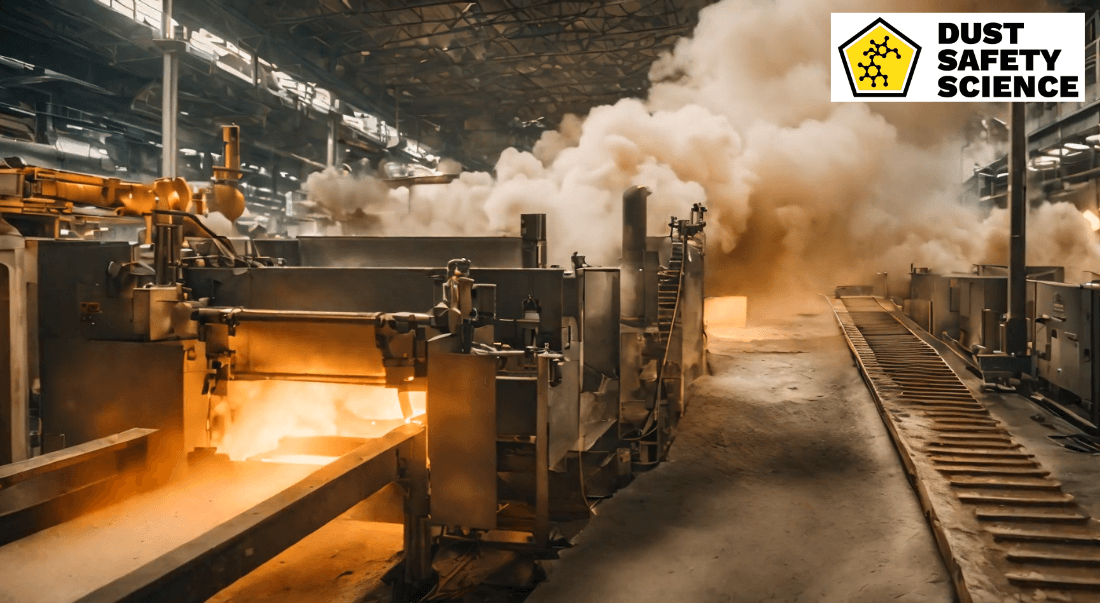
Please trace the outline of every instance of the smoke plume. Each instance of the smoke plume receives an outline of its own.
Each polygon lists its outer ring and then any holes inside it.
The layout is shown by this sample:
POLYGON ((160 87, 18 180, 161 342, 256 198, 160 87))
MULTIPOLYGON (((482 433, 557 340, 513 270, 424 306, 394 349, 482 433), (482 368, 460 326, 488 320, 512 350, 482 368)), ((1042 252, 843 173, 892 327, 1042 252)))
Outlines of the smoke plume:
MULTIPOLYGON (((708 205, 708 294, 748 294, 751 314, 763 307, 791 313, 838 284, 872 283, 877 273, 888 272, 895 287, 913 264, 940 270, 968 270, 972 263, 1004 263, 1007 258, 1007 212, 982 213, 975 202, 961 199, 960 150, 990 151, 964 134, 978 112, 1002 117, 1005 105, 831 103, 829 91, 829 13, 883 11, 882 3, 868 0, 801 0, 775 1, 724 0, 701 11, 697 30, 652 65, 648 97, 594 108, 586 117, 567 116, 556 131, 546 132, 531 151, 505 150, 491 174, 466 172, 450 184, 413 187, 406 201, 369 183, 333 173, 316 174, 306 185, 312 199, 342 216, 372 212, 380 203, 393 210, 376 214, 367 230, 382 234, 517 234, 520 212, 548 213, 551 262, 567 266, 569 253, 579 250, 591 263, 614 264, 619 254, 621 192, 635 183, 650 187, 650 234, 661 234, 670 215, 685 216, 693 202, 708 205)), ((1031 213, 1029 261, 1067 266, 1067 277, 1077 279, 1081 270, 1100 269, 1100 253, 1095 236, 1075 206, 1064 204, 1045 204, 1031 213)), ((900 11, 1029 11, 1045 9, 1033 2, 923 0, 896 5, 900 11)))

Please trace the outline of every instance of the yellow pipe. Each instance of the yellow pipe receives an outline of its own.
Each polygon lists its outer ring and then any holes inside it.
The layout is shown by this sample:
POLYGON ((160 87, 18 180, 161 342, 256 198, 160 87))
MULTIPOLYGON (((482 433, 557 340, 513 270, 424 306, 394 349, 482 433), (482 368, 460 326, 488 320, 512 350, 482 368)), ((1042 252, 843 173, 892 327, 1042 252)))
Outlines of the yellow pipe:
POLYGON ((187 211, 191 209, 218 211, 233 222, 242 215, 245 208, 244 197, 237 184, 241 176, 240 129, 238 125, 226 125, 222 127, 224 147, 224 166, 214 166, 215 183, 209 188, 202 191, 198 199, 194 199, 192 190, 184 178, 160 179, 149 185, 86 174, 36 167, 0 170, 4 173, 21 173, 25 181, 35 184, 37 189, 28 196, 117 210, 122 215, 145 215, 157 208, 187 211))
POLYGON ((240 168, 240 153, 239 126, 235 125, 223 125, 223 138, 225 153, 225 167, 239 172, 240 168))
POLYGON ((238 183, 241 173, 239 126, 235 125, 223 125, 224 159, 224 166, 213 168, 216 182, 213 186, 209 198, 209 210, 220 212, 228 219, 233 222, 241 216, 245 208, 244 196, 238 188, 238 183))

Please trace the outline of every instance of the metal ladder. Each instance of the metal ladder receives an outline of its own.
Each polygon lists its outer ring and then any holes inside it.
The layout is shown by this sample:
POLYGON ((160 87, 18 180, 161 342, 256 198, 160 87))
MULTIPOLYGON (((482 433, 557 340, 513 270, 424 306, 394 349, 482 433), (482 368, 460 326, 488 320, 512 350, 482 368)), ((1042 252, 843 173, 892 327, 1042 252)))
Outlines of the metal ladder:
POLYGON ((666 343, 671 335, 676 317, 677 304, 681 289, 683 269, 684 241, 674 238, 672 245, 672 252, 668 267, 658 272, 658 326, 661 343, 666 343))

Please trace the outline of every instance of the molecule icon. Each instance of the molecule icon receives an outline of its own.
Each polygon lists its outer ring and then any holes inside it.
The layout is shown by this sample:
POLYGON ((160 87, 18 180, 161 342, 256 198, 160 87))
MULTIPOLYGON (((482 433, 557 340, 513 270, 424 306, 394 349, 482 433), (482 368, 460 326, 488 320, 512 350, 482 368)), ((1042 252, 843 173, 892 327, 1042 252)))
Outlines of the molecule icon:
POLYGON ((902 59, 898 48, 891 48, 887 45, 890 38, 887 34, 881 44, 875 42, 874 39, 869 40, 871 47, 862 54, 869 57, 869 64, 865 65, 861 62, 856 65, 864 70, 864 74, 858 78, 860 81, 870 78, 872 87, 877 87, 876 79, 882 77, 884 87, 888 85, 888 76, 882 72, 882 66, 875 62, 875 58, 885 59, 892 52, 898 59, 902 59))

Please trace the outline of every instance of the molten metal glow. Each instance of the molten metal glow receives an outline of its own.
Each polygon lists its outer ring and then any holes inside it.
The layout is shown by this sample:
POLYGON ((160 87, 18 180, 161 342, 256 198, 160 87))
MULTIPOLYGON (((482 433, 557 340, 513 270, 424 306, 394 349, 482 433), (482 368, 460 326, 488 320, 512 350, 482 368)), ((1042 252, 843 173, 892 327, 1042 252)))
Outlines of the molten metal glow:
MULTIPOLYGON (((215 433, 217 449, 234 460, 243 460, 277 448, 283 437, 342 436, 363 438, 378 437, 405 423, 396 389, 354 384, 285 381, 271 380, 267 381, 230 381, 228 401, 215 409, 215 413, 223 418, 225 428, 219 439, 215 433)), ((410 400, 414 416, 424 412, 426 405, 425 392, 410 392, 410 400)))
POLYGON ((286 454, 284 455, 276 455, 260 459, 262 462, 292 464, 297 464, 316 465, 321 466, 326 465, 340 457, 332 456, 325 456, 302 454, 286 454))

